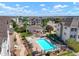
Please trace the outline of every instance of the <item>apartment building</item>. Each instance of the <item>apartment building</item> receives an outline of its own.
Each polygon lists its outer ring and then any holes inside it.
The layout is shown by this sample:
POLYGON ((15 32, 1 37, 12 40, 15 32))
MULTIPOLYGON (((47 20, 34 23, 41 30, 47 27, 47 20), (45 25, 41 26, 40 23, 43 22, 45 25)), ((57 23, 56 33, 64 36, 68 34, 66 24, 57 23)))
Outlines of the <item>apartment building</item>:
POLYGON ((29 20, 29 24, 32 25, 41 25, 42 19, 42 17, 37 17, 31 16, 27 19, 29 20))
MULTIPOLYGON (((51 16, 29 16, 28 19, 29 23, 28 21, 29 25, 28 27, 27 27, 29 31, 33 33, 33 32, 37 31, 38 32, 44 33, 43 32, 46 26, 44 27, 42 27, 42 20, 44 19, 51 18, 49 19, 53 20, 55 19, 51 16)), ((52 21, 50 21, 49 24, 52 24, 50 22, 52 21)))
POLYGON ((75 40, 79 41, 79 17, 73 17, 72 19, 68 21, 63 24, 64 25, 63 28, 63 32, 62 35, 63 33, 62 39, 66 40, 66 39, 70 38, 74 38, 75 40))
POLYGON ((29 22, 28 30, 33 33, 36 32, 41 32, 42 33, 43 32, 42 23, 42 17, 37 17, 31 16, 28 18, 29 22))
POLYGON ((6 16, 0 16, 0 54, 3 55, 8 55, 9 49, 9 47, 8 42, 9 44, 8 39, 8 35, 7 37, 8 33, 7 30, 8 30, 10 19, 11 21, 10 17, 6 16))
POLYGON ((54 27, 56 31, 58 36, 62 38, 63 41, 64 39, 64 41, 70 38, 73 38, 77 41, 79 41, 79 17, 77 16, 69 17, 65 16, 67 17, 62 17, 62 22, 60 23, 54 23, 55 26, 54 27))

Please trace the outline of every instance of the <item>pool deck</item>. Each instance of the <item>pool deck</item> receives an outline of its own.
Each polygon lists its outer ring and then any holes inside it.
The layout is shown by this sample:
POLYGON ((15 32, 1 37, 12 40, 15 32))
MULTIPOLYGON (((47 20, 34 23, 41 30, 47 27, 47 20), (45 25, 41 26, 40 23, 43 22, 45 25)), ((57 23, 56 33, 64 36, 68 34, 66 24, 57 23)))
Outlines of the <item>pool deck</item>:
MULTIPOLYGON (((41 52, 42 50, 40 46, 38 46, 40 45, 35 42, 41 37, 36 37, 32 36, 30 37, 26 37, 26 39, 30 42, 28 43, 32 43, 33 47, 32 50, 35 51, 41 52)), ((49 43, 50 41, 50 39, 49 41, 47 37, 43 37, 46 38, 49 43)))
POLYGON ((30 44, 31 42, 33 46, 32 50, 35 51, 41 52, 41 50, 40 46, 36 43, 37 42, 35 41, 39 39, 35 37, 26 37, 26 38, 29 42, 30 44))

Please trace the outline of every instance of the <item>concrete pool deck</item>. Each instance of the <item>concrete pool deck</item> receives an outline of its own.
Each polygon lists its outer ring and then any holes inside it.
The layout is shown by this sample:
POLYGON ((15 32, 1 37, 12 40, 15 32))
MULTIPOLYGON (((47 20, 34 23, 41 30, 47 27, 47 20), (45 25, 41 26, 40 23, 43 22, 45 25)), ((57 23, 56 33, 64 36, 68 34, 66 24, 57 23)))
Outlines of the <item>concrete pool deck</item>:
POLYGON ((33 47, 32 50, 35 51, 41 52, 41 48, 40 47, 36 42, 37 39, 38 41, 38 38, 36 37, 31 37, 33 36, 29 37, 26 37, 27 41, 31 44, 31 42, 33 47))
MULTIPOLYGON (((32 44, 33 48, 31 49, 34 51, 42 52, 43 51, 39 45, 39 44, 36 43, 37 39, 38 41, 40 37, 29 36, 31 37, 26 37, 27 41, 31 44, 32 44)), ((51 43, 50 40, 49 41, 47 37, 43 37, 46 38, 47 41, 51 43)), ((57 49, 53 50, 51 51, 54 51, 59 50, 57 49)))

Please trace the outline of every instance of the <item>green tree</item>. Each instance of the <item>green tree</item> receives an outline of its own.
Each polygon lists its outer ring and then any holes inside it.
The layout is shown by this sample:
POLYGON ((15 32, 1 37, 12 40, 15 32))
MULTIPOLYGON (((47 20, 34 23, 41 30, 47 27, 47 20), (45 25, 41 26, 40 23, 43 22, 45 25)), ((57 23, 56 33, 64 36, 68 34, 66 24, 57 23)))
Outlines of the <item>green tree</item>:
POLYGON ((17 25, 15 21, 13 20, 11 20, 11 22, 14 29, 17 25))
POLYGON ((14 31, 19 32, 19 28, 15 21, 13 20, 11 20, 14 31))
POLYGON ((24 22, 28 20, 28 17, 24 16, 26 17, 23 17, 22 22, 24 22))
POLYGON ((63 21, 61 19, 57 17, 55 20, 55 23, 61 23, 63 21))
POLYGON ((53 32, 53 27, 49 25, 46 26, 46 31, 50 33, 51 33, 52 30, 53 32))
POLYGON ((46 19, 42 19, 42 25, 43 27, 47 25, 47 22, 51 19, 49 18, 44 18, 46 19))
POLYGON ((23 26, 26 30, 27 33, 27 27, 29 26, 29 22, 28 19, 29 21, 28 17, 23 17, 23 26))
POLYGON ((78 43, 75 39, 71 38, 67 40, 66 43, 76 51, 74 52, 79 52, 79 41, 78 43))

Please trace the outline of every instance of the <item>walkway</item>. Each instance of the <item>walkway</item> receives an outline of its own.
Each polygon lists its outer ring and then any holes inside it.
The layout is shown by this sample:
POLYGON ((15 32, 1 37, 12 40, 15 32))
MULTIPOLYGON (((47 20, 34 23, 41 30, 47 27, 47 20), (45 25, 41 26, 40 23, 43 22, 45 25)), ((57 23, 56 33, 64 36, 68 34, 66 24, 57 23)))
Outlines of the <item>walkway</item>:
POLYGON ((16 40, 17 38, 16 42, 18 46, 18 48, 20 51, 21 52, 18 54, 16 55, 25 56, 29 53, 28 52, 23 44, 22 37, 21 39, 20 34, 16 33, 15 32, 16 36, 16 40))

